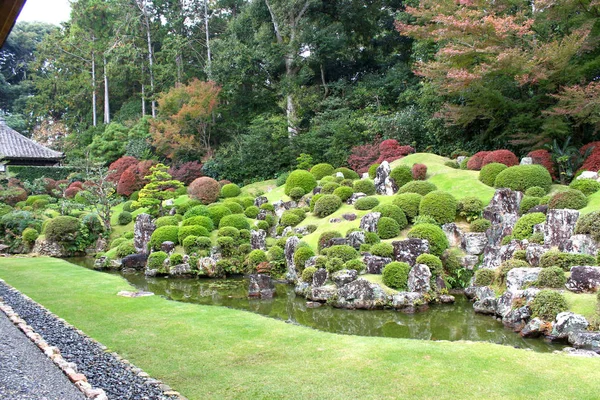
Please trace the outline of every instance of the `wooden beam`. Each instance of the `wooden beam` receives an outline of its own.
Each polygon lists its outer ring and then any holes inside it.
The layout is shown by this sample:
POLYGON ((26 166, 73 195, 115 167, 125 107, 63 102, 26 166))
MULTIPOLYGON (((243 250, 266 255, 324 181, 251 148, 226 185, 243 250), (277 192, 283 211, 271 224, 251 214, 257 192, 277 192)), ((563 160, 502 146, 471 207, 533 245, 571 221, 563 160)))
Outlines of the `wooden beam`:
POLYGON ((0 0, 0 47, 3 45, 13 26, 26 1, 27 0, 0 0))

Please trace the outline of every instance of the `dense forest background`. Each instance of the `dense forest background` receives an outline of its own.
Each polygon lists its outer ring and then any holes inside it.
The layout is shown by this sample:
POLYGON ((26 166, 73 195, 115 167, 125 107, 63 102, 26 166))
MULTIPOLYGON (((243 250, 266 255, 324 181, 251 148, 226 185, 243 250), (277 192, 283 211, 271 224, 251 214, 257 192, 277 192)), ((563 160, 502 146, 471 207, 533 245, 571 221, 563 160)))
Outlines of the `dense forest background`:
POLYGON ((0 109, 9 126, 66 153, 69 164, 94 159, 108 164, 125 155, 179 165, 193 160, 203 163, 203 174, 242 183, 274 177, 303 163, 327 162, 337 166, 346 165, 353 148, 391 138, 417 149, 446 155, 504 148, 523 154, 554 141, 581 144, 594 140, 600 125, 600 4, 599 0, 499 0, 365 0, 73 0, 71 20, 59 27, 40 23, 18 23, 0 52, 0 109))

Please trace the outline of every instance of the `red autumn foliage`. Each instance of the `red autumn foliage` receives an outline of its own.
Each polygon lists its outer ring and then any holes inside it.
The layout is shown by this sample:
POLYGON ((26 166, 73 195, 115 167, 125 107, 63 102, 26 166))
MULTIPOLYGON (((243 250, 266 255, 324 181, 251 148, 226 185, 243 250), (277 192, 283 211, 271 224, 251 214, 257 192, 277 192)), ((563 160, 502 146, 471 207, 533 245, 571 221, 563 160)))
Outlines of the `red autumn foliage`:
POLYGON ((414 152, 414 148, 408 145, 402 146, 394 139, 387 139, 382 142, 379 146, 380 155, 379 156, 375 163, 380 163, 384 161, 384 160, 390 162, 398 159, 414 152))
POLYGON ((173 178, 182 182, 187 186, 195 179, 203 176, 202 169, 203 165, 196 161, 190 161, 182 164, 178 166, 172 166, 168 172, 173 178))
POLYGON ((351 154, 348 159, 347 162, 350 168, 356 171, 360 174, 367 172, 369 167, 376 162, 379 157, 380 153, 379 147, 379 143, 371 143, 353 147, 351 150, 351 154))
POLYGON ((23 188, 23 184, 22 183, 19 179, 15 178, 9 178, 8 181, 8 187, 16 187, 23 188))
POLYGON ((111 163, 109 167, 110 174, 107 176, 107 180, 111 182, 115 183, 119 182, 121 176, 126 169, 134 165, 137 165, 139 161, 135 157, 129 156, 124 156, 111 163))
POLYGON ((150 181, 144 178, 151 175, 150 169, 157 164, 157 162, 153 160, 145 160, 140 162, 135 166, 135 168, 134 173, 137 175, 143 184, 142 187, 150 181))
POLYGON ((220 194, 221 187, 217 181, 211 178, 207 177, 201 177, 196 179, 189 185, 188 190, 188 194, 193 198, 199 200, 204 204, 210 204, 216 201, 220 194))
POLYGON ((587 150, 587 149, 592 148, 592 149, 591 153, 600 151, 600 141, 594 141, 596 142, 591 142, 581 147, 580 152, 580 154, 584 155, 587 150))
POLYGON ((46 194, 52 194, 53 190, 57 189, 58 185, 58 182, 50 178, 43 178, 42 181, 45 189, 44 189, 46 194))
POLYGON ((496 150, 491 152, 486 156, 484 158, 482 162, 481 167, 491 163, 500 163, 505 165, 509 167, 514 166, 519 164, 519 160, 517 156, 512 152, 508 150, 496 150))
POLYGON ((0 201, 1 201, 11 206, 15 206, 18 203, 26 200, 28 196, 26 190, 20 187, 16 186, 9 186, 6 188, 0 188, 0 201))
POLYGON ((414 164, 412 167, 412 176, 414 180, 424 180, 426 179, 427 171, 427 166, 424 164, 414 164))
POLYGON ((546 168, 551 175, 553 179, 557 179, 556 171, 556 167, 552 159, 552 157, 549 151, 544 149, 538 149, 540 150, 535 150, 528 153, 528 157, 532 158, 534 164, 538 164, 546 168))
POLYGON ((467 163, 467 168, 470 170, 479 170, 481 169, 484 158, 491 152, 487 151, 481 151, 477 153, 476 153, 471 157, 467 163))
POLYGON ((593 171, 597 172, 600 171, 600 147, 599 150, 592 151, 592 152, 589 156, 585 161, 581 169, 581 170, 586 171, 593 171))
POLYGON ((70 199, 74 198, 76 194, 83 190, 79 187, 75 187, 77 186, 73 187, 70 187, 65 190, 64 195, 65 198, 70 199))
POLYGON ((218 182, 221 187, 221 188, 226 185, 232 183, 231 181, 225 179, 223 180, 218 181, 218 182))
POLYGON ((76 182, 72 182, 69 186, 69 188, 76 188, 83 189, 83 183, 79 181, 74 181, 76 182))
POLYGON ((134 172, 136 166, 131 166, 122 173, 117 186, 117 194, 128 197, 135 191, 140 189, 140 180, 134 172))

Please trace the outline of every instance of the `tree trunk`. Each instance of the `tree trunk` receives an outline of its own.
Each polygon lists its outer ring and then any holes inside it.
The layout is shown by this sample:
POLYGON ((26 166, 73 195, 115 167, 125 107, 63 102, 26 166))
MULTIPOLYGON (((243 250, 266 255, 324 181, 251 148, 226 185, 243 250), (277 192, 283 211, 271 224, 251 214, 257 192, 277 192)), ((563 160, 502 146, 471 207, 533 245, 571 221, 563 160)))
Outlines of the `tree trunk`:
POLYGON ((106 56, 103 57, 104 71, 104 123, 109 125, 110 121, 110 117, 109 94, 108 80, 107 71, 107 63, 106 56))
POLYGON ((92 74, 92 91, 93 89, 92 96, 93 118, 93 126, 96 127, 97 125, 97 86, 96 82, 95 61, 95 54, 92 50, 92 58, 91 62, 92 74))
POLYGON ((208 0, 204 0, 204 10, 205 30, 206 38, 207 58, 207 62, 206 67, 208 80, 212 79, 211 56, 210 42, 209 37, 209 31, 208 12, 208 8, 207 4, 208 0))
POLYGON ((145 86, 142 82, 141 87, 141 92, 142 110, 142 115, 143 117, 146 116, 146 107, 145 100, 146 102, 145 95, 145 86))

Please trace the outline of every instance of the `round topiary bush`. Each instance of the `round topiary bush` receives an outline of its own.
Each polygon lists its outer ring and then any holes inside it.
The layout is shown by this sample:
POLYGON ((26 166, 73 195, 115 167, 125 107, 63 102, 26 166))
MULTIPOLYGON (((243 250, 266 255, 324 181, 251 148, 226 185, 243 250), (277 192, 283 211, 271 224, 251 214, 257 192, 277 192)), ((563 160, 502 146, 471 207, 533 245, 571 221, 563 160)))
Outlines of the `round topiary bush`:
POLYGON ((405 214, 407 218, 414 219, 419 213, 419 207, 422 200, 423 196, 416 193, 403 193, 395 196, 392 203, 400 208, 405 214))
POLYGON ((433 224, 424 223, 415 226, 408 232, 407 236, 410 238, 426 239, 429 243, 430 253, 440 257, 449 246, 448 240, 442 229, 438 226, 433 224))
POLYGON ((260 210, 264 210, 274 212, 274 206, 272 204, 268 203, 263 203, 265 204, 261 204, 260 209, 260 210))
POLYGON ((323 185, 320 193, 325 195, 326 194, 333 194, 334 191, 341 186, 341 185, 335 182, 330 182, 323 185))
POLYGON ((302 188, 304 191, 304 193, 309 193, 317 186, 317 182, 313 174, 305 170, 296 170, 291 172, 286 181, 285 186, 285 194, 289 195, 292 189, 298 187, 302 188))
POLYGON ((481 216, 483 209, 483 202, 479 198, 472 196, 468 196, 458 201, 457 206, 457 213, 468 221, 476 220, 481 216))
POLYGON ((230 237, 237 240, 240 236, 240 230, 234 227, 228 226, 229 227, 224 227, 218 230, 217 235, 219 237, 230 237))
POLYGON ((529 188, 536 186, 543 188, 546 192, 550 189, 552 182, 552 178, 549 172, 542 165, 518 165, 506 169, 499 173, 493 185, 497 188, 509 188, 513 190, 525 192, 529 188))
POLYGON ((590 234, 595 241, 600 241, 600 211, 594 211, 590 213, 580 216, 577 222, 575 233, 580 234, 590 234))
POLYGON ((540 271, 537 282, 537 286, 541 287, 554 288, 562 288, 566 285, 567 279, 565 273, 561 268, 557 266, 552 267, 544 268, 540 271))
POLYGON ((245 216, 252 219, 256 219, 260 211, 258 207, 253 205, 248 207, 247 207, 244 212, 245 216))
POLYGON ((363 193, 367 195, 368 196, 375 195, 376 191, 375 186, 373 181, 365 179, 364 179, 354 182, 353 188, 355 193, 363 193))
POLYGON ((395 237, 399 235, 401 230, 399 224, 394 219, 387 217, 381 217, 378 222, 377 227, 377 232, 380 238, 385 240, 386 239, 390 239, 395 237))
POLYGON ((118 216, 118 221, 119 225, 125 225, 129 224, 132 220, 132 216, 130 212, 124 211, 122 211, 118 216))
POLYGON ((352 188, 350 187, 345 186, 341 186, 339 187, 333 191, 333 195, 338 196, 342 202, 344 202, 350 198, 354 192, 352 188))
POLYGON ((481 168, 479 175, 479 180, 487 186, 494 187, 495 180, 498 174, 507 168, 507 166, 503 164, 499 163, 490 163, 481 168))
POLYGON ((470 227, 470 231, 473 232, 485 232, 491 227, 491 223, 489 220, 485 219, 478 219, 471 222, 470 227))
POLYGON ((347 245, 335 245, 330 247, 323 250, 322 253, 330 258, 340 258, 344 262, 351 260, 358 257, 359 253, 351 246, 347 245))
POLYGON ((239 196, 241 194, 241 190, 239 186, 233 183, 228 183, 230 184, 225 184, 221 189, 221 196, 225 198, 231 198, 239 196))
POLYGON ((569 189, 569 190, 562 192, 557 193, 553 196, 551 198, 548 204, 549 209, 573 209, 578 210, 585 207, 587 204, 587 198, 581 191, 573 189, 569 189))
POLYGON ((557 315, 560 313, 568 310, 567 302, 564 296, 559 292, 551 290, 541 290, 536 296, 530 305, 532 313, 532 317, 537 317, 546 321, 554 321, 557 315))
POLYGON ((164 226, 178 226, 180 221, 181 216, 178 218, 174 216, 165 216, 158 218, 155 220, 155 224, 157 228, 164 226))
POLYGON ((525 195, 527 196, 536 197, 540 197, 538 198, 544 197, 547 193, 545 189, 537 186, 536 186, 528 188, 525 192, 525 195))
POLYGON ((364 262, 363 262, 359 259, 354 259, 349 261, 344 264, 344 269, 353 270, 357 271, 359 274, 365 270, 366 266, 364 262))
POLYGON ((183 263, 183 255, 178 253, 173 253, 169 258, 169 262, 170 266, 174 266, 179 265, 183 263))
POLYGON ((416 264, 423 264, 428 266, 433 276, 440 276, 443 272, 443 264, 440 258, 432 254, 423 253, 416 258, 416 264))
POLYGON ((286 227, 291 226, 293 227, 299 224, 302 220, 302 218, 294 213, 292 213, 288 211, 287 211, 282 214, 282 215, 279 222, 280 225, 286 227))
POLYGON ((475 272, 475 286, 488 286, 492 284, 495 278, 495 270, 489 269, 480 269, 475 272))
POLYGON ((296 250, 293 257, 295 266, 299 271, 303 271, 306 263, 311 257, 315 256, 314 251, 310 247, 305 245, 306 246, 299 246, 296 250))
POLYGON ((597 192, 600 190, 600 183, 593 179, 576 179, 568 186, 572 189, 581 191, 584 195, 588 196, 597 192))
POLYGON ((373 197, 362 197, 364 198, 360 198, 354 203, 354 208, 358 210, 369 210, 379 205, 379 201, 377 198, 373 197))
POLYGON ((400 230, 404 229, 408 224, 406 216, 400 207, 392 204, 383 204, 376 207, 371 211, 381 213, 381 217, 388 217, 394 219, 398 223, 400 230))
POLYGON ((595 257, 587 254, 565 253, 555 250, 551 250, 540 256, 539 267, 546 268, 556 266, 560 267, 564 271, 569 271, 572 266, 579 265, 596 265, 597 261, 595 257))
POLYGON ((359 179, 359 175, 354 171, 348 168, 344 167, 341 167, 334 170, 334 174, 340 172, 343 174, 344 179, 350 179, 354 180, 359 179))
POLYGON ((162 270, 164 265, 164 261, 168 258, 168 254, 162 251, 158 251, 151 253, 148 258, 147 265, 147 269, 152 270, 162 270))
POLYGON ((34 243, 38 237, 39 235, 38 231, 35 229, 29 227, 25 229, 24 229, 22 233, 22 239, 25 243, 30 244, 34 243))
POLYGON ((318 217, 322 218, 332 214, 339 209, 343 205, 341 200, 338 196, 332 195, 323 195, 319 197, 314 206, 314 214, 318 217))
POLYGON ((419 215, 428 215, 432 217, 440 224, 453 223, 456 217, 457 203, 456 199, 449 193, 442 191, 435 191, 425 195, 420 203, 419 210, 419 215))
POLYGON ((208 206, 202 205, 195 205, 190 207, 185 211, 183 215, 183 219, 187 219, 190 218, 197 216, 208 216, 210 215, 208 206))
POLYGON ((531 209, 534 207, 538 206, 540 202, 540 198, 538 197, 534 197, 525 195, 523 198, 520 205, 520 209, 519 210, 520 214, 525 214, 531 209))
POLYGON ((196 179, 189 185, 188 190, 188 195, 193 199, 199 200, 204 204, 209 204, 214 203, 218 199, 221 192, 221 187, 217 181, 211 178, 207 177, 201 177, 196 179))
POLYGON ((332 274, 343 269, 345 264, 343 260, 339 258, 335 257, 331 258, 327 258, 326 264, 325 267, 329 274, 332 274))
POLYGON ((343 237, 340 232, 334 231, 327 231, 320 234, 318 241, 318 251, 321 252, 326 246, 329 241, 334 238, 341 238, 343 237))
MULTIPOLYGON (((472 170, 480 170, 482 166, 484 158, 491 152, 487 151, 481 151, 477 153, 476 153, 471 157, 464 161, 463 160, 463 164, 466 160, 466 165, 467 169, 472 170)), ((462 169, 462 164, 461 167, 462 169)))
POLYGON ((334 172, 334 167, 331 165, 327 163, 320 163, 315 165, 310 169, 310 173, 314 176, 316 180, 321 180, 323 177, 332 175, 334 172))
POLYGON ((307 267, 303 270, 301 275, 302 281, 309 283, 312 283, 313 278, 314 274, 317 270, 317 268, 313 266, 309 266, 311 267, 307 267))
POLYGON ((376 173, 377 169, 380 165, 379 163, 375 163, 370 166, 368 170, 368 174, 371 179, 373 179, 376 177, 376 173))
POLYGON ((122 258, 132 254, 136 254, 136 250, 135 248, 132 240, 129 240, 122 243, 117 247, 116 252, 116 256, 120 258, 122 258))
POLYGON ((402 262, 391 262, 384 267, 382 271, 382 280, 385 285, 391 288, 401 290, 399 291, 404 291, 408 289, 408 276, 411 268, 409 264, 402 262))
POLYGON ((419 180, 423 181, 426 179, 427 175, 427 167, 425 164, 415 163, 417 164, 413 164, 411 171, 412 172, 412 176, 414 180, 419 180))
POLYGON ((79 231, 79 221, 77 218, 69 216, 57 216, 47 222, 44 233, 47 239, 51 241, 62 242, 70 242, 74 241, 79 231))
POLYGON ((225 216, 220 220, 219 224, 219 228, 228 227, 234 227, 240 230, 243 229, 249 230, 251 228, 248 221, 244 215, 236 214, 232 214, 234 215, 229 215, 225 216))
POLYGON ((178 240, 179 244, 183 244, 184 240, 189 236, 200 236, 209 237, 209 232, 204 226, 196 225, 190 225, 186 226, 179 227, 178 234, 178 240))
POLYGON ((370 253, 373 255, 381 257, 386 257, 390 258, 393 257, 393 247, 391 244, 383 242, 378 242, 380 243, 373 244, 370 249, 370 253))
POLYGON ((165 227, 158 228, 152 233, 150 241, 150 245, 153 250, 159 250, 162 243, 168 241, 175 243, 178 243, 178 239, 179 227, 175 226, 163 226, 165 227))
POLYGON ((319 193, 311 197, 310 201, 309 208, 311 212, 314 212, 314 210, 316 203, 320 198, 324 196, 323 194, 319 193))
POLYGON ((227 207, 231 212, 233 214, 242 214, 244 213, 244 209, 239 203, 231 201, 224 201, 223 206, 227 207))
POLYGON ((481 166, 482 168, 492 163, 499 163, 507 166, 508 167, 519 165, 519 160, 517 156, 512 152, 508 150, 503 149, 501 150, 496 150, 491 152, 484 157, 481 166))
POLYGON ((262 250, 257 249, 251 251, 246 258, 246 262, 249 271, 254 271, 259 264, 267 261, 267 254, 262 250))
POLYGON ((407 183, 413 180, 411 168, 405 165, 401 165, 392 169, 390 173, 390 178, 392 178, 398 188, 402 187, 407 183))
POLYGON ((213 230, 214 230, 214 224, 211 218, 204 216, 198 216, 187 219, 183 220, 183 221, 181 225, 184 226, 189 226, 196 225, 203 226, 209 232, 213 230))
POLYGON ((213 222, 214 226, 219 226, 220 221, 224 217, 232 214, 231 210, 223 205, 213 205, 215 206, 208 207, 207 210, 208 216, 210 217, 213 222))
POLYGON ((407 183, 398 189, 398 194, 409 193, 416 193, 422 196, 424 196, 429 193, 437 190, 436 185, 427 181, 420 180, 416 180, 407 183))
POLYGON ((516 223, 513 229, 512 235, 514 239, 520 240, 527 239, 533 234, 533 227, 538 224, 545 222, 546 218, 545 214, 541 213, 530 213, 522 216, 516 223))
POLYGON ((303 188, 299 187, 295 187, 290 190, 289 195, 290 198, 295 201, 299 201, 305 194, 305 192, 303 188))

